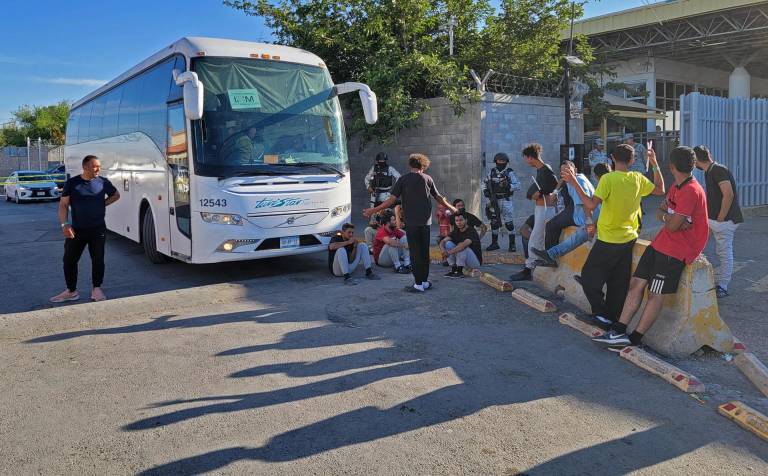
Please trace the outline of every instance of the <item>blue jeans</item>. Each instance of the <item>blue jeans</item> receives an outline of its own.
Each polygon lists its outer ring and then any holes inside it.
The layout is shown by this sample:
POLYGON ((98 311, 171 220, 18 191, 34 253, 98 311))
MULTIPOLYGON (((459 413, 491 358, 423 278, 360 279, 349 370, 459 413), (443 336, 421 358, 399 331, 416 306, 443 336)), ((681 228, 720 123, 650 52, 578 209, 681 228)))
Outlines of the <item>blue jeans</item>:
POLYGON ((588 235, 584 227, 578 227, 578 231, 557 245, 550 248, 547 251, 551 258, 556 259, 568 253, 584 243, 588 240, 588 235))

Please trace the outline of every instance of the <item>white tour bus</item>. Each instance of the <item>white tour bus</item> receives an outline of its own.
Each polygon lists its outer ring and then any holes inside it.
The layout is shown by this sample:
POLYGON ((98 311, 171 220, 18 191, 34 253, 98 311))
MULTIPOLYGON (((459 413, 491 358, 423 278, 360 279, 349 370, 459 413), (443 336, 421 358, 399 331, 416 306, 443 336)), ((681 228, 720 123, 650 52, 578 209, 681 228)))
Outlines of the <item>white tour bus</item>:
POLYGON ((122 198, 107 209, 106 222, 109 229, 142 244, 148 258, 157 264, 171 257, 190 263, 209 263, 324 251, 334 231, 351 218, 350 180, 343 119, 337 95, 358 90, 367 123, 377 122, 376 96, 364 83, 334 84, 322 59, 308 52, 284 46, 219 39, 188 37, 177 41, 74 104, 68 121, 65 153, 67 173, 72 176, 82 172, 81 161, 87 154, 99 157, 103 175, 119 189, 122 198))

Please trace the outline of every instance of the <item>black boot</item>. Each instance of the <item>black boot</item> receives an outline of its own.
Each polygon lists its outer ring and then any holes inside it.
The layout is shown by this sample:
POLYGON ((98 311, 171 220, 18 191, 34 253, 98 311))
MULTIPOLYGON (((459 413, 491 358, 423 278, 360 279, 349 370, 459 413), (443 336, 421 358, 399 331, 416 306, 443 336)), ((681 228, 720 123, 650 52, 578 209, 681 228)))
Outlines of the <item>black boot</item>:
POLYGON ((494 233, 493 235, 492 233, 492 242, 486 249, 486 251, 494 251, 500 249, 500 248, 498 244, 498 235, 494 233))
POLYGON ((531 268, 523 267, 521 271, 510 276, 510 281, 528 281, 532 280, 532 273, 531 268))
POLYGON ((509 240, 508 252, 512 253, 516 252, 516 248, 515 235, 510 235, 509 240))

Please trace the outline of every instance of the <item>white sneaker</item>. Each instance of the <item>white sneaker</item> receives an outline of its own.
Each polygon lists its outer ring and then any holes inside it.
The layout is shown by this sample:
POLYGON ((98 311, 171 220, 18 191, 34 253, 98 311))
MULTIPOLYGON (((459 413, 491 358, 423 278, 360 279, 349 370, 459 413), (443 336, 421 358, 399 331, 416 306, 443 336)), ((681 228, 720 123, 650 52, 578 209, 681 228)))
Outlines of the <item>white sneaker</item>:
POLYGON ((71 292, 68 289, 49 299, 50 303, 59 303, 68 301, 72 301, 79 300, 80 296, 77 291, 71 292))
POLYGON ((107 299, 106 295, 103 292, 100 288, 94 288, 92 291, 91 300, 94 301, 102 301, 107 299))

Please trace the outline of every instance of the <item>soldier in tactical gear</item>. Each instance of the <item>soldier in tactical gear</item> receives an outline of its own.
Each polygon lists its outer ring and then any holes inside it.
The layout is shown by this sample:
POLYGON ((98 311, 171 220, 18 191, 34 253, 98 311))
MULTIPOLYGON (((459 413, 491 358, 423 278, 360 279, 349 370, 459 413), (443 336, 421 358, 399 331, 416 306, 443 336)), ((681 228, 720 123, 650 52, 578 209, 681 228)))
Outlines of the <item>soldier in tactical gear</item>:
POLYGON ((368 191, 371 195, 370 202, 372 208, 377 206, 389 198, 392 187, 398 179, 400 175, 394 167, 388 165, 388 156, 385 152, 380 152, 376 155, 373 167, 365 177, 365 185, 368 191))
POLYGON ((514 208, 512 200, 513 193, 521 189, 521 185, 513 170, 509 166, 509 157, 504 153, 497 153, 494 157, 495 166, 490 172, 488 177, 483 184, 483 195, 490 200, 486 208, 486 215, 491 222, 492 242, 485 250, 489 251, 498 250, 498 232, 503 224, 509 232, 509 245, 508 249, 511 253, 516 251, 513 219, 514 215, 514 208))

